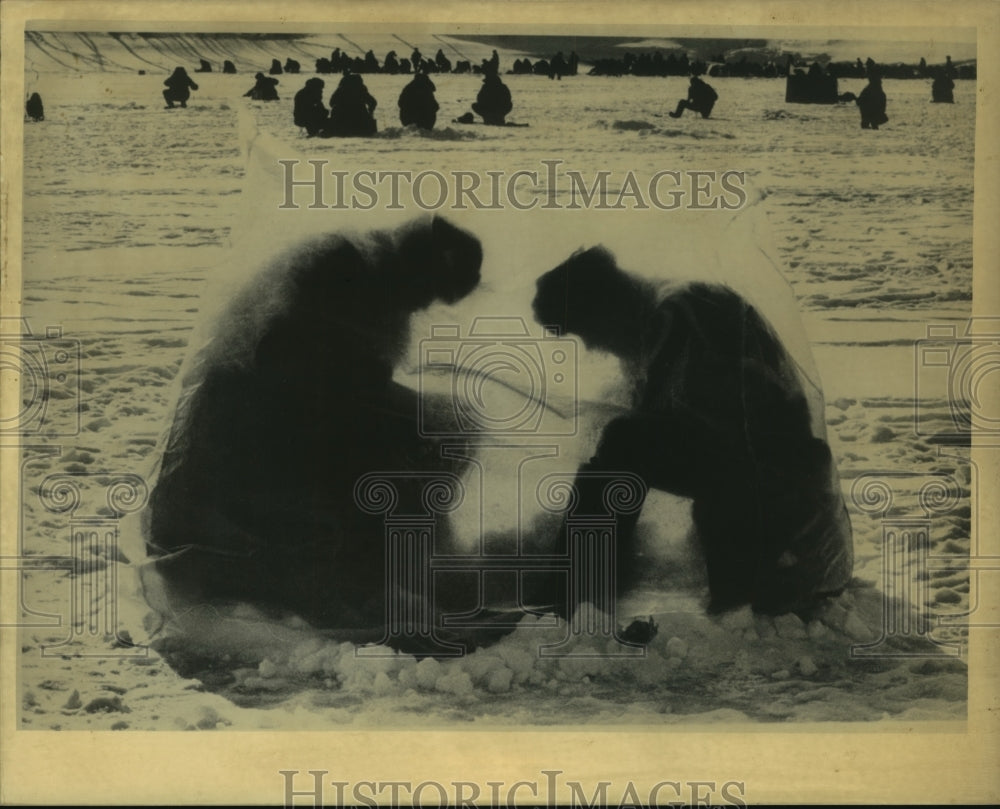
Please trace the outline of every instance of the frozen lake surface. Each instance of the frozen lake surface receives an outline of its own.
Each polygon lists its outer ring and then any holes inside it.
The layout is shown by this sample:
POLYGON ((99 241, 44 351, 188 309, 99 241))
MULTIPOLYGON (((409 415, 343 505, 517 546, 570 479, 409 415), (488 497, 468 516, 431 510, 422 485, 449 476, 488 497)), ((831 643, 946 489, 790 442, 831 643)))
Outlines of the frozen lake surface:
MULTIPOLYGON (((602 724, 612 726, 705 722, 965 719, 966 663, 953 657, 851 657, 851 645, 874 642, 882 632, 883 517, 922 517, 915 497, 927 480, 946 477, 959 487, 954 506, 929 520, 931 561, 918 611, 931 616, 934 640, 966 648, 960 617, 976 606, 967 566, 977 532, 971 498, 978 482, 966 450, 926 440, 949 425, 947 385, 935 369, 921 366, 915 346, 933 323, 963 329, 971 311, 975 83, 958 82, 955 105, 930 104, 929 81, 884 81, 890 121, 881 131, 861 131, 857 107, 785 105, 781 79, 710 79, 721 97, 710 119, 666 116, 687 87, 681 78, 505 77, 515 99, 511 119, 530 126, 503 130, 449 123, 469 108, 481 82, 477 76, 437 75, 438 129, 431 136, 399 127, 395 104, 405 76, 366 76, 381 133, 375 139, 306 140, 292 124, 292 97, 313 71, 301 52, 306 75, 281 77, 279 102, 250 102, 241 97, 269 59, 245 48, 239 75, 201 74, 187 109, 164 110, 161 83, 180 55, 143 53, 142 64, 115 51, 120 68, 88 62, 65 67, 30 49, 25 89, 42 93, 46 121, 25 124, 23 314, 37 335, 53 324, 80 346, 80 431, 74 435, 73 382, 53 391, 46 429, 26 444, 22 528, 25 556, 78 558, 78 571, 45 565, 24 574, 24 601, 35 614, 63 614, 72 583, 115 573, 126 592, 130 564, 72 544, 66 515, 51 513, 36 495, 51 474, 83 475, 85 500, 122 473, 147 477, 172 410, 175 378, 207 310, 276 246, 300 232, 393 223, 397 212, 283 211, 278 158, 327 160, 334 171, 543 171, 544 160, 587 175, 607 169, 611 194, 631 171, 643 188, 661 170, 744 171, 763 226, 751 229, 758 243, 712 244, 709 214, 663 211, 454 212, 456 220, 482 229, 485 285, 496 295, 551 268, 565 246, 604 243, 638 272, 699 277, 703 271, 754 287, 757 275, 741 280, 741 256, 764 250, 791 285, 826 395, 826 424, 854 527, 857 584, 807 624, 790 615, 771 621, 744 611, 709 619, 699 587, 678 573, 621 604, 619 620, 653 613, 660 627, 643 660, 539 658, 534 650, 564 630, 524 625, 498 644, 459 659, 357 658, 352 645, 292 621, 273 623, 240 609, 187 645, 182 676, 153 652, 106 658, 110 645, 81 631, 42 657, 41 647, 64 642, 70 629, 41 618, 21 633, 22 726, 41 729, 324 728, 340 725, 602 724), (866 513, 850 494, 859 478, 897 472, 894 506, 886 515, 866 513), (725 266, 706 266, 707 255, 725 257, 725 266)), ((517 187, 524 200, 570 205, 569 189, 524 181, 517 187)), ((136 636, 144 605, 126 599, 118 618, 136 636)), ((847 80, 839 90, 858 93, 865 82, 847 80)), ((133 524, 124 522, 121 541, 135 541, 133 524)), ((382 55, 390 42, 360 43, 382 55)), ((175 636, 162 649, 189 643, 175 636)))

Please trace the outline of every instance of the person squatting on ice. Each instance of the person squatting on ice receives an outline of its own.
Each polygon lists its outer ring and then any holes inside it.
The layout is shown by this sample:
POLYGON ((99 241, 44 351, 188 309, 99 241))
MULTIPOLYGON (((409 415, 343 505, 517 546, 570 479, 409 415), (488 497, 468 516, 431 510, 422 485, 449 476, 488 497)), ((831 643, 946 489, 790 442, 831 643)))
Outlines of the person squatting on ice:
POLYGON ((488 73, 483 80, 483 84, 477 96, 477 101, 472 106, 473 111, 481 116, 485 124, 494 125, 504 125, 506 115, 510 113, 513 107, 510 90, 502 81, 497 73, 488 73))
POLYGON ((344 137, 357 136, 371 136, 377 134, 377 125, 373 114, 378 102, 370 94, 360 74, 346 73, 330 98, 330 124, 322 134, 326 136, 344 137))
POLYGON ((434 127, 439 106, 434 95, 436 87, 427 74, 420 72, 403 89, 398 100, 400 120, 403 126, 414 124, 421 128, 430 130, 434 127))
POLYGON ((254 100, 260 100, 264 101, 279 100, 279 96, 276 89, 279 80, 265 75, 259 72, 255 74, 255 85, 243 95, 254 100))
POLYGON ((178 102, 181 107, 187 107, 186 103, 190 95, 190 90, 198 90, 198 86, 188 75, 183 67, 176 67, 174 73, 163 82, 167 88, 162 92, 168 108, 174 108, 174 102, 178 102))
POLYGON ((310 78, 306 82, 304 87, 297 92, 294 98, 293 117, 295 125, 304 128, 309 137, 318 135, 329 120, 329 114, 323 100, 324 80, 317 78, 310 78))

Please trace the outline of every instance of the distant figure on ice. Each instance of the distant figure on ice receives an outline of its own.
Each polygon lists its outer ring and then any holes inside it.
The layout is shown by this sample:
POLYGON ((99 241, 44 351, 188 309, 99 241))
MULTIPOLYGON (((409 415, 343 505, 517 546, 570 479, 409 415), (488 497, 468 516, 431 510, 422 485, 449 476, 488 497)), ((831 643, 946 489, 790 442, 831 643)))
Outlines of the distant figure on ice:
POLYGON ((288 57, 284 66, 284 73, 298 74, 301 69, 301 64, 296 60, 292 59, 288 57))
POLYGON ((310 137, 319 134, 328 121, 329 115, 323 100, 324 80, 317 78, 310 78, 306 82, 304 87, 296 93, 294 98, 293 117, 295 125, 304 128, 310 137))
POLYGON ((404 127, 414 123, 421 128, 429 130, 434 127, 439 106, 434 95, 436 88, 430 77, 421 71, 403 89, 398 100, 400 120, 404 127))
POLYGON ((176 67, 174 73, 163 82, 167 88, 162 92, 168 108, 174 108, 174 102, 178 102, 181 107, 186 107, 186 103, 190 95, 190 90, 198 90, 198 86, 188 75, 183 67, 176 67))
POLYGON ((718 97, 713 88, 697 76, 691 76, 687 98, 679 101, 675 110, 668 113, 672 118, 679 118, 686 109, 700 113, 703 118, 708 118, 718 97))
POLYGON ((886 112, 887 99, 883 90, 880 76, 876 73, 871 73, 867 87, 863 89, 857 98, 856 103, 860 109, 861 121, 861 128, 877 130, 881 124, 887 123, 888 119, 886 112))
POLYGON ((210 63, 206 60, 200 58, 200 66, 194 71, 201 73, 208 73, 212 72, 212 68, 210 63))
POLYGON ((954 81, 948 76, 947 71, 943 69, 939 69, 936 74, 932 84, 932 103, 954 103, 953 91, 954 89, 954 81))
POLYGON ((273 75, 279 75, 283 72, 281 64, 278 59, 272 59, 272 64, 269 73, 273 75))
POLYGON ((223 73, 226 74, 236 74, 237 70, 233 62, 229 60, 224 60, 223 73))
POLYGON ((450 73, 452 69, 452 66, 450 61, 443 52, 440 48, 435 55, 435 62, 438 72, 450 73))
POLYGON ((482 72, 487 75, 495 74, 499 75, 499 69, 500 59, 497 51, 494 49, 489 59, 482 62, 482 72))
POLYGON ((42 99, 38 93, 34 92, 30 96, 26 103, 26 115, 33 121, 40 121, 44 120, 44 111, 42 99))
POLYGON ((477 101, 472 106, 473 111, 482 117, 485 124, 494 125, 505 125, 505 116, 511 112, 513 106, 510 91, 496 72, 486 74, 481 88, 477 96, 477 101))
POLYGON ((267 101, 280 100, 276 88, 280 80, 265 75, 259 72, 255 74, 255 85, 243 95, 255 100, 267 101))
POLYGON ((347 72, 330 98, 330 123, 321 134, 334 137, 371 136, 377 134, 377 125, 373 115, 377 105, 376 99, 370 95, 361 75, 347 72))
POLYGON ((568 68, 561 51, 560 50, 553 58, 549 65, 549 78, 560 80, 568 72, 568 68))
MULTIPOLYGON (((692 521, 705 557, 712 613, 751 604, 755 611, 776 614, 810 608, 826 596, 840 593, 851 579, 853 559, 851 528, 831 450, 824 438, 822 392, 805 376, 774 330, 756 308, 730 288, 717 283, 644 280, 620 269, 613 255, 601 246, 578 252, 537 280, 533 308, 537 322, 580 337, 588 349, 610 353, 621 360, 631 386, 631 409, 605 425, 594 456, 579 469, 577 514, 601 514, 602 475, 628 471, 642 478, 646 486, 692 499, 692 521)), ((639 578, 635 530, 641 511, 617 517, 616 566, 620 595, 639 578)))

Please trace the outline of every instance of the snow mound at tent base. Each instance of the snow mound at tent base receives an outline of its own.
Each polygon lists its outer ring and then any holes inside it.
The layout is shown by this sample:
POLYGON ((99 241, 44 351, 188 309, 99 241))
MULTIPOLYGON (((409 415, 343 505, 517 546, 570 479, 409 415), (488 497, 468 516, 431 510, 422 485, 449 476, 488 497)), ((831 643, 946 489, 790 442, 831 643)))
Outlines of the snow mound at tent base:
POLYGON ((706 615, 698 597, 677 595, 670 609, 651 615, 659 630, 643 651, 621 646, 601 635, 572 635, 569 625, 551 616, 525 616, 514 631, 493 644, 456 657, 417 657, 313 629, 294 617, 275 621, 246 606, 192 610, 169 621, 152 645, 180 675, 199 679, 204 687, 246 707, 306 705, 331 711, 339 722, 409 724, 414 721, 471 721, 508 724, 653 723, 688 721, 841 721, 965 719, 967 684, 966 664, 924 635, 882 635, 883 595, 872 586, 856 580, 845 593, 824 603, 811 616, 754 614, 748 607, 719 616, 706 615))

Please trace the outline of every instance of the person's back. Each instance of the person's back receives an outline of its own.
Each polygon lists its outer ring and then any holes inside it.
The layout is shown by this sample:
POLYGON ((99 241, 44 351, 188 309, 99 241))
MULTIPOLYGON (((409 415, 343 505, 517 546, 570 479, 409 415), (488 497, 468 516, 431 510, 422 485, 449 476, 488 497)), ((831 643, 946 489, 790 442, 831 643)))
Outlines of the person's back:
POLYGON ((29 118, 33 121, 40 121, 44 120, 44 113, 43 102, 38 92, 33 92, 26 103, 26 112, 29 118))
POLYGON ((330 99, 331 116, 330 133, 335 136, 363 136, 374 135, 378 130, 373 114, 378 102, 369 93, 360 75, 356 74, 345 74, 330 99))
POLYGON ((418 74, 411 82, 406 85, 400 95, 398 102, 400 113, 400 120, 403 126, 414 124, 425 129, 433 129, 436 122, 436 114, 439 106, 434 96, 435 86, 431 80, 424 74, 418 74))
POLYGON ((936 103, 954 103, 954 98, 953 93, 954 83, 952 79, 942 70, 935 77, 932 84, 932 100, 936 103))
POLYGON ((512 110, 512 100, 509 88, 504 84, 496 73, 487 75, 477 97, 477 102, 472 108, 483 117, 484 123, 496 125, 503 125, 507 114, 512 110))
POLYGON ((308 135, 312 136, 318 134, 328 118, 328 113, 322 99, 324 83, 321 79, 314 78, 307 80, 306 85, 294 96, 293 119, 295 124, 306 129, 308 135))
POLYGON ((708 117, 718 97, 714 89, 702 80, 693 76, 690 88, 689 96, 697 106, 697 111, 701 112, 704 117, 708 117))
POLYGON ((181 107, 186 107, 186 102, 190 96, 190 90, 197 90, 198 86, 188 75, 183 67, 177 67, 173 73, 163 82, 167 89, 163 91, 163 96, 167 103, 168 108, 172 108, 175 102, 179 102, 181 107))
POLYGON ((861 116, 861 128, 877 130, 880 125, 889 121, 886 112, 887 100, 879 77, 873 76, 869 81, 868 85, 863 89, 856 100, 861 116))

